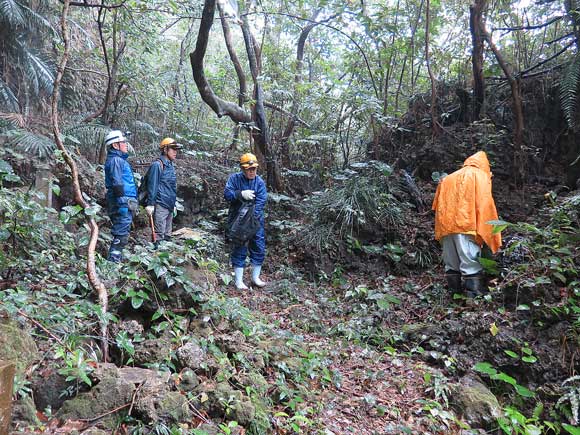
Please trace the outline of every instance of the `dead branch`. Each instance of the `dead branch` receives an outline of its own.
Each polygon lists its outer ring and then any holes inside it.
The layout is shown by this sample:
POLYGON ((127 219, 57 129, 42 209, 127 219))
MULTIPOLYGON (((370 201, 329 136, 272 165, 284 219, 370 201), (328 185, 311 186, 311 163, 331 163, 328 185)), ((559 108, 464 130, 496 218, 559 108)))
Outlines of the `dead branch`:
MULTIPOLYGON (((63 10, 60 21, 62 34, 64 45, 64 51, 58 67, 56 76, 54 82, 51 104, 51 117, 52 127, 56 145, 61 152, 65 161, 71 170, 75 202, 84 209, 88 208, 89 204, 85 201, 80 187, 78 170, 76 164, 64 146, 61 137, 59 125, 58 111, 59 89, 68 59, 70 51, 70 46, 68 34, 67 22, 70 0, 63 0, 63 10)), ((93 216, 88 217, 91 237, 87 250, 87 258, 86 269, 89 280, 93 289, 97 292, 101 309, 101 342, 104 362, 108 361, 107 322, 108 296, 106 288, 97 274, 95 262, 95 251, 98 238, 99 228, 93 216)))
POLYGON ((536 25, 521 26, 511 27, 504 27, 492 28, 492 31, 511 31, 530 30, 543 28, 548 26, 564 18, 564 16, 558 16, 551 19, 544 23, 536 25))

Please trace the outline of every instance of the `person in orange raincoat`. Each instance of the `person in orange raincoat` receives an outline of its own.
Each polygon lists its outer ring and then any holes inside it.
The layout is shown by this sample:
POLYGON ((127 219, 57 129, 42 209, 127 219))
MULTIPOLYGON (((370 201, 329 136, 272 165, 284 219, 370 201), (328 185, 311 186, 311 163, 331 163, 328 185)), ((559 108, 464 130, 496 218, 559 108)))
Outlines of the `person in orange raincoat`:
POLYGON ((495 253, 501 245, 501 234, 492 234, 493 225, 486 222, 498 219, 495 203, 492 194, 492 176, 486 152, 479 151, 465 160, 462 168, 443 178, 438 185, 432 207, 435 212, 435 238, 441 242, 448 286, 450 290, 460 293, 462 289, 461 281, 463 277, 466 292, 469 298, 484 293, 485 289, 482 267, 478 260, 484 243, 495 253))

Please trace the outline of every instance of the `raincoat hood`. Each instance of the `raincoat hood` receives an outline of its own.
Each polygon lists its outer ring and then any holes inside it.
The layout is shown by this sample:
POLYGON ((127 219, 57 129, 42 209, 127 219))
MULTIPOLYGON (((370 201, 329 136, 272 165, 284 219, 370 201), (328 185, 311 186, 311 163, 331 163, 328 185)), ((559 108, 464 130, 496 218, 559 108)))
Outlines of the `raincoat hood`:
POLYGON ((485 242, 495 254, 501 245, 501 234, 492 234, 493 226, 487 222, 498 219, 495 203, 492 194, 490 165, 485 152, 480 151, 466 159, 462 168, 443 178, 437 188, 432 208, 436 212, 435 219, 435 238, 438 240, 450 234, 469 234, 475 236, 475 240, 480 246, 485 242))
POLYGON ((485 152, 479 151, 466 159, 464 162, 463 167, 470 166, 477 168, 483 171, 489 175, 491 175, 490 163, 485 152))

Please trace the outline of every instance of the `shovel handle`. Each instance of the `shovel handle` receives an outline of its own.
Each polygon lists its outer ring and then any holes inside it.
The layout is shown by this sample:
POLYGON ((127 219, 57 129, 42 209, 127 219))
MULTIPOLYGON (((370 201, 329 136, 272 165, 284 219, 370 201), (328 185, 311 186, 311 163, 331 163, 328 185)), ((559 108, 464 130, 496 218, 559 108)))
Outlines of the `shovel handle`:
POLYGON ((149 215, 149 221, 152 233, 152 242, 155 243, 156 241, 156 235, 154 225, 153 215, 149 215))

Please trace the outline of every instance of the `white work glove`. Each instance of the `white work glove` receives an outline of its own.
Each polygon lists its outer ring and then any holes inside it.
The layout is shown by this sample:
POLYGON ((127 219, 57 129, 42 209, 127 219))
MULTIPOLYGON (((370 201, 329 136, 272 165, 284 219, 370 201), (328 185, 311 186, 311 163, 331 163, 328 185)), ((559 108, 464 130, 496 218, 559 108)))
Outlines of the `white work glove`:
POLYGON ((241 193, 242 198, 247 201, 250 201, 255 199, 255 194, 253 190, 242 190, 241 193))
POLYGON ((174 207, 172 214, 172 216, 175 218, 176 217, 178 212, 177 207, 174 207))
POLYGON ((150 205, 151 206, 146 206, 145 209, 148 216, 153 216, 154 210, 154 206, 150 205))

